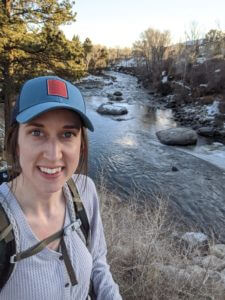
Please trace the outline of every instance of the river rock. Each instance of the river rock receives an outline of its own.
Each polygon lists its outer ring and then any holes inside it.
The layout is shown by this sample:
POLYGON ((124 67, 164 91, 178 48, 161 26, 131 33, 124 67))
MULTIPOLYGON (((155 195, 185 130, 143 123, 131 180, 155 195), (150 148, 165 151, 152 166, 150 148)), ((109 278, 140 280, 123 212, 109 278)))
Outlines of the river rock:
POLYGON ((216 256, 217 257, 222 259, 225 258, 225 245, 223 244, 217 244, 210 247, 210 252, 211 254, 216 256))
POLYGON ((172 99, 168 102, 167 103, 165 106, 167 108, 175 108, 177 104, 175 99, 172 99))
POLYGON ((180 146, 191 145, 196 144, 197 140, 197 135, 195 131, 191 129, 187 128, 180 127, 176 128, 172 128, 163 130, 156 132, 156 134, 161 143, 168 145, 182 145, 180 146))
POLYGON ((181 245, 188 250, 189 253, 195 250, 197 250, 201 252, 203 254, 205 254, 209 252, 209 249, 208 236, 200 232, 187 232, 181 236, 181 245))
POLYGON ((113 101, 122 101, 123 99, 123 97, 122 96, 118 96, 114 94, 109 94, 107 95, 110 100, 113 101))
POLYGON ((121 96, 114 96, 113 100, 116 101, 122 101, 123 99, 123 97, 121 96))
POLYGON ((211 270, 220 271, 224 269, 225 267, 225 261, 213 255, 209 255, 205 257, 202 257, 201 264, 201 266, 205 268, 205 269, 210 268, 211 270))
POLYGON ((213 137, 215 132, 214 133, 214 128, 212 127, 200 127, 197 131, 198 134, 202 136, 209 137, 213 137))
POLYGON ((225 129, 223 128, 218 128, 216 129, 215 130, 215 137, 221 138, 225 138, 225 129))
POLYGON ((179 170, 176 166, 172 166, 171 170, 174 172, 180 171, 179 170))
POLYGON ((86 79, 82 81, 82 86, 86 88, 84 89, 94 89, 103 88, 104 84, 105 85, 103 81, 90 79, 86 79))
POLYGON ((221 272, 225 270, 225 260, 219 258, 213 255, 210 255, 206 256, 197 256, 192 258, 192 263, 196 264, 197 265, 206 269, 215 270, 213 271, 221 272))
POLYGON ((189 247, 194 247, 202 244, 203 243, 204 243, 208 241, 208 239, 207 235, 204 234, 200 232, 187 232, 183 235, 182 235, 181 239, 185 241, 189 244, 189 247))
POLYGON ((119 91, 115 91, 113 94, 113 95, 118 96, 122 96, 122 92, 119 91))
POLYGON ((102 104, 98 107, 97 112, 101 114, 114 115, 120 115, 127 114, 128 112, 127 108, 122 106, 116 105, 105 103, 106 104, 102 104))

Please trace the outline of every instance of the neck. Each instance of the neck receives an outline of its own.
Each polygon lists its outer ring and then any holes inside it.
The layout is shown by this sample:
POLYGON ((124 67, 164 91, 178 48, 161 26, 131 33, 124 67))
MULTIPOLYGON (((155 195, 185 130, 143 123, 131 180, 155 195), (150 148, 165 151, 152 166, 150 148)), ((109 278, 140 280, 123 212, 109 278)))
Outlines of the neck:
POLYGON ((12 186, 14 187, 13 191, 15 195, 17 200, 24 211, 25 215, 34 215, 39 216, 43 215, 48 216, 52 215, 60 209, 60 210, 65 207, 65 200, 62 189, 53 193, 42 193, 38 192, 31 188, 25 185, 22 175, 19 175, 13 182, 12 186))

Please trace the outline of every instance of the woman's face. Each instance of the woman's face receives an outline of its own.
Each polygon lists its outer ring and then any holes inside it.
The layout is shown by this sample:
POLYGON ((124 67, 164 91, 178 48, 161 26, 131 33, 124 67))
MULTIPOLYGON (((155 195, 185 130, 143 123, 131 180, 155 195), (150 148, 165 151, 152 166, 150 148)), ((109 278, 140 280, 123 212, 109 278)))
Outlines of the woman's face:
POLYGON ((25 124, 20 124, 18 138, 18 154, 20 165, 22 170, 21 174, 23 177, 23 186, 35 192, 42 193, 53 193, 59 191, 67 180, 70 178, 77 168, 79 162, 81 145, 81 121, 79 115, 69 110, 63 109, 61 110, 55 110, 44 113, 40 116, 25 124))

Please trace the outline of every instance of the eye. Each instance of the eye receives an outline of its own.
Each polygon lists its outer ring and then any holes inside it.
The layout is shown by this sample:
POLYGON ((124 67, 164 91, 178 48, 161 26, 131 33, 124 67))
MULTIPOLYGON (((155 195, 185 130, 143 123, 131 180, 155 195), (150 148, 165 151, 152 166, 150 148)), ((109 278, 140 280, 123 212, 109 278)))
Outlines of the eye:
POLYGON ((73 132, 67 131, 63 133, 63 137, 67 138, 71 138, 72 136, 76 136, 75 135, 73 132))
POLYGON ((39 129, 35 129, 31 131, 32 136, 38 136, 36 137, 40 136, 43 136, 43 134, 39 129))

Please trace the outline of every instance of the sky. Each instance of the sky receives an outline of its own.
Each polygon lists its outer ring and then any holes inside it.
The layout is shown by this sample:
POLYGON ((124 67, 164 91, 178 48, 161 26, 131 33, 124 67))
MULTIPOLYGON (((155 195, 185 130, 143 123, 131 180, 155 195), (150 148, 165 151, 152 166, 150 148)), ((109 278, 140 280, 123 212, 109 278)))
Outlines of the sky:
POLYGON ((68 39, 71 39, 73 35, 78 35, 83 43, 86 37, 90 38, 93 44, 100 44, 109 47, 131 47, 134 42, 140 38, 140 34, 150 27, 161 31, 170 30, 173 42, 183 41, 185 36, 185 31, 189 32, 193 22, 197 24, 198 31, 202 34, 213 28, 225 30, 225 0, 153 0, 75 0, 74 10, 77 14, 75 23, 62 27, 68 39))

